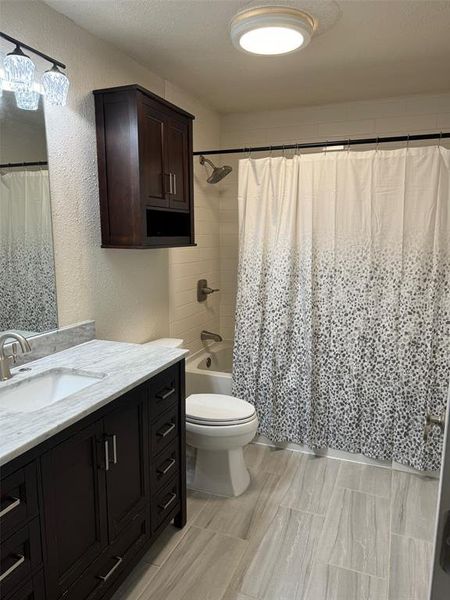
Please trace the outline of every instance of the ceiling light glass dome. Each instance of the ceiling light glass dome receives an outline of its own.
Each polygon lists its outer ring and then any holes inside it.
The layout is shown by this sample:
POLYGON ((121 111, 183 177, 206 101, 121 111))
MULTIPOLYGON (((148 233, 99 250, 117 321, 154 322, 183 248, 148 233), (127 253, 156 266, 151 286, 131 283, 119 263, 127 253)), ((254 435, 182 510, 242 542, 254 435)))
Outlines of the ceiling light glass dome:
POLYGON ((289 53, 306 46, 310 41, 316 24, 312 16, 302 11, 286 7, 261 7, 244 11, 236 15, 231 22, 230 31, 231 38, 235 47, 246 52, 263 55, 276 55, 289 53))

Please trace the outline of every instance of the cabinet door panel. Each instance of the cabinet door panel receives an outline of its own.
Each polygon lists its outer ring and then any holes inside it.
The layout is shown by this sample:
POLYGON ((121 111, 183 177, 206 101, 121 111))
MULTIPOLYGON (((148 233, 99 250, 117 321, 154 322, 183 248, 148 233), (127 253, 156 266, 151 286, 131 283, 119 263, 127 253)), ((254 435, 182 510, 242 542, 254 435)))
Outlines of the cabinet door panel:
POLYGON ((45 504, 45 517, 48 558, 48 567, 47 571, 49 598, 58 598, 101 552, 107 543, 107 538, 103 430, 103 421, 97 421, 46 453, 42 458, 42 475, 45 504))
POLYGON ((188 123, 174 120, 169 120, 167 127, 168 151, 168 155, 169 171, 172 177, 172 183, 170 197, 170 207, 180 209, 189 210, 189 173, 188 140, 188 123))
POLYGON ((169 203, 168 196, 166 191, 167 185, 167 178, 165 174, 166 153, 165 138, 166 118, 164 114, 159 112, 144 102, 141 104, 139 140, 140 142, 140 163, 141 195, 143 203, 147 206, 168 207, 169 203))
POLYGON ((108 521, 109 536, 110 542, 128 525, 137 512, 142 511, 145 505, 147 488, 148 436, 146 396, 146 389, 142 386, 126 395, 121 401, 120 407, 105 418, 104 423, 105 437, 109 446, 109 468, 106 475, 107 487, 108 521))

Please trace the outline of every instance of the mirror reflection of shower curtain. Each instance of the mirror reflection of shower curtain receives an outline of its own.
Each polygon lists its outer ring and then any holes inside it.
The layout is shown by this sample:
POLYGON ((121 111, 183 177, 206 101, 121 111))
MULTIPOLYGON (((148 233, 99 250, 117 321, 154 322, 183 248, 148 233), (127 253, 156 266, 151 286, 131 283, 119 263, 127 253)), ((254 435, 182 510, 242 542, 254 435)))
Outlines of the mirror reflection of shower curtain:
POLYGON ((39 332, 57 328, 57 316, 52 231, 48 170, 24 170, 12 169, 0 172, 0 327, 0 331, 11 329, 39 332))
POLYGON ((255 404, 260 421, 260 432, 275 442, 290 441, 316 448, 333 448, 431 470, 440 468, 441 436, 435 431, 426 444, 423 439, 424 413, 443 414, 449 380, 450 336, 450 150, 430 147, 385 151, 331 152, 286 158, 241 159, 239 169, 239 208, 240 248, 233 371, 233 394, 255 404))

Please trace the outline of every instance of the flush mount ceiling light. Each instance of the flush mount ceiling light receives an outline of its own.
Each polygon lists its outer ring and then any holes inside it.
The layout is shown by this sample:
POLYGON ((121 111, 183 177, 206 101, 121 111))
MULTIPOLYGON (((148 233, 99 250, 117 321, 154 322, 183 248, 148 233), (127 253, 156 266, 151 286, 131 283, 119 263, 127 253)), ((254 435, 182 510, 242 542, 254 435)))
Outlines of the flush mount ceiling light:
POLYGON ((235 47, 246 52, 263 55, 276 55, 289 53, 306 46, 310 41, 316 26, 316 22, 312 16, 297 9, 286 7, 270 7, 266 6, 247 10, 237 14, 231 22, 230 31, 231 38, 235 47))

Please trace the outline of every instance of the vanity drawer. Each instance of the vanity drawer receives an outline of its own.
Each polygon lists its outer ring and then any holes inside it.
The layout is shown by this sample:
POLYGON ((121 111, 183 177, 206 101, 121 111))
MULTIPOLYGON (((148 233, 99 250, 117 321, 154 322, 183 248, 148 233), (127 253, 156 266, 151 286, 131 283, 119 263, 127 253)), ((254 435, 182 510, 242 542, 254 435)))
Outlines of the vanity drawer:
POLYGON ((20 528, 30 519, 38 514, 37 488, 36 475, 36 465, 34 462, 15 472, 1 481, 0 502, 0 530, 3 539, 20 528))
POLYGON ((178 475, 180 467, 179 454, 179 441, 177 439, 151 460, 151 489, 153 493, 157 492, 160 489, 176 474, 178 475))
POLYGON ((150 534, 148 517, 142 514, 136 517, 116 542, 109 547, 83 574, 63 595, 65 600, 78 600, 82 598, 86 600, 95 600, 103 596, 108 588, 121 574, 125 570, 129 570, 128 564, 149 538, 150 534))
POLYGON ((45 600, 45 587, 43 571, 40 571, 31 578, 21 587, 3 600, 45 600))
POLYGON ((180 394, 179 377, 179 365, 177 364, 170 367, 157 375, 150 381, 149 388, 150 419, 153 420, 170 407, 174 402, 178 402, 180 394))
POLYGON ((11 536, 1 544, 0 551, 0 596, 2 597, 7 595, 23 583, 42 562, 42 554, 39 517, 37 517, 26 526, 11 536))
POLYGON ((177 476, 169 485, 165 487, 159 492, 152 497, 151 505, 152 517, 152 527, 155 531, 161 523, 165 520, 180 503, 180 496, 179 479, 177 476))
POLYGON ((151 426, 151 460, 154 457, 178 437, 179 429, 179 409, 178 405, 174 405, 171 409, 162 414, 151 426))

